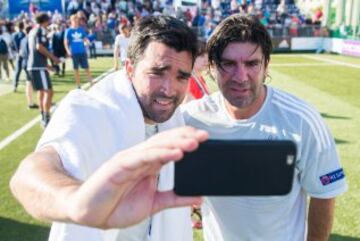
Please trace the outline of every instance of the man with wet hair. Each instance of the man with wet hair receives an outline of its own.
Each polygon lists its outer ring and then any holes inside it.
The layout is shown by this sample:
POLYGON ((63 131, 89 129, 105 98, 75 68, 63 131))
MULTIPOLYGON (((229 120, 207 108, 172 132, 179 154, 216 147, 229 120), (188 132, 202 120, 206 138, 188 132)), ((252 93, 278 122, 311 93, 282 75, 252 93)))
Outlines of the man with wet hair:
POLYGON ((284 196, 252 197, 206 197, 202 206, 204 234, 206 241, 243 241, 247 240, 266 241, 323 241, 328 240, 331 230, 334 214, 335 197, 346 191, 347 187, 336 149, 334 139, 317 111, 307 103, 292 95, 265 84, 270 61, 270 55, 272 48, 271 39, 265 28, 256 18, 237 15, 232 15, 218 25, 209 39, 207 46, 210 70, 217 83, 220 90, 209 97, 191 102, 185 106, 183 111, 185 122, 194 127, 208 131, 210 139, 237 140, 251 139, 262 140, 292 140, 297 146, 297 156, 296 167, 292 189, 290 193, 284 196), (309 210, 307 210, 307 200, 310 196, 309 210))
POLYGON ((95 241, 144 241, 148 240, 157 241, 171 240, 175 241, 192 240, 190 213, 190 205, 201 203, 201 197, 177 197, 172 190, 174 162, 181 159, 184 153, 195 150, 199 143, 207 139, 207 133, 190 127, 175 128, 184 124, 181 113, 176 109, 185 96, 196 53, 196 36, 186 24, 170 16, 152 16, 141 19, 132 31, 128 55, 124 70, 112 73, 88 91, 74 90, 64 99, 55 113, 50 124, 39 141, 36 151, 24 159, 10 182, 12 192, 30 214, 39 219, 53 222, 49 240, 76 241, 80 240, 95 241))

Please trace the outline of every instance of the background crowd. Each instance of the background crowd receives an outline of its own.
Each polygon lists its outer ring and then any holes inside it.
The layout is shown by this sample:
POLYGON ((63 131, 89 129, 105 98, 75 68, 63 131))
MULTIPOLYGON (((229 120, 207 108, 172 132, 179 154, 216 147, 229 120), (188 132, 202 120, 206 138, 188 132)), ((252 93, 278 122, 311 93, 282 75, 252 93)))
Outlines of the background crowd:
MULTIPOLYGON (((285 36, 313 36, 328 35, 326 29, 320 27, 323 14, 320 7, 314 10, 313 15, 303 14, 293 1, 285 0, 280 1, 272 0, 202 0, 201 5, 190 3, 186 4, 182 1, 180 5, 172 0, 65 0, 65 11, 61 13, 57 11, 47 13, 50 19, 46 34, 49 45, 49 51, 62 63, 52 63, 52 68, 56 75, 65 75, 65 58, 70 56, 74 59, 69 48, 63 42, 67 39, 66 31, 72 28, 71 17, 76 16, 77 23, 75 28, 80 30, 76 33, 81 35, 81 41, 84 46, 80 46, 83 52, 91 58, 96 58, 97 54, 104 54, 104 49, 113 50, 106 53, 114 53, 114 68, 118 69, 126 54, 127 39, 134 23, 144 16, 165 14, 170 15, 182 20, 195 31, 200 39, 206 41, 214 29, 221 20, 232 14, 239 13, 245 15, 256 16, 267 29, 273 38, 285 36)), ((27 80, 31 79, 26 71, 27 54, 26 45, 20 43, 27 38, 27 34, 36 26, 35 19, 36 13, 42 10, 34 4, 29 4, 29 12, 23 12, 12 19, 4 19, 0 21, 0 79, 8 82, 12 81, 15 93, 19 82, 20 73, 25 69, 27 80)), ((78 65, 84 68, 89 80, 91 79, 91 69, 82 56, 74 65, 76 84, 78 88, 80 84, 78 65)), ((28 108, 37 108, 32 97, 32 88, 29 80, 26 89, 28 104, 28 108)))
MULTIPOLYGON (((84 27, 89 34, 93 44, 92 49, 99 48, 112 48, 115 38, 118 33, 119 25, 131 25, 141 17, 149 15, 165 14, 170 15, 182 20, 195 29, 200 37, 207 39, 217 24, 223 19, 231 14, 238 13, 257 16, 268 29, 272 36, 318 36, 322 34, 320 26, 323 14, 321 7, 315 8, 311 14, 302 12, 293 1, 285 0, 281 1, 277 0, 201 0, 201 6, 190 4, 180 5, 170 0, 66 0, 64 13, 55 12, 51 13, 51 23, 48 35, 50 39, 55 33, 63 31, 70 25, 69 21, 69 17, 76 13, 80 19, 80 26, 84 27)), ((33 15, 40 9, 35 5, 31 4, 29 8, 29 12, 24 12, 17 16, 11 20, 2 20, 0 24, 5 35, 11 35, 15 32, 15 27, 20 21, 27 25, 34 25, 33 15)))

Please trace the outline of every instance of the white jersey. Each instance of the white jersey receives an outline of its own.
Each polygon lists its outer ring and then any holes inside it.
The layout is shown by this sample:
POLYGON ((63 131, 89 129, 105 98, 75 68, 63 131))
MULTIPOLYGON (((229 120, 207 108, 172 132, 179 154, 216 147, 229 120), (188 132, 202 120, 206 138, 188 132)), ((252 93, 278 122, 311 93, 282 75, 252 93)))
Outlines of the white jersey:
POLYGON ((115 39, 114 47, 120 49, 120 60, 124 62, 127 56, 127 48, 129 44, 129 38, 126 38, 125 36, 118 34, 115 39))
POLYGON ((293 140, 297 146, 297 159, 293 185, 291 192, 284 196, 256 197, 206 197, 202 208, 203 216, 204 235, 206 241, 304 241, 306 233, 306 222, 307 196, 319 198, 332 198, 346 191, 347 187, 342 169, 340 165, 333 137, 315 109, 296 97, 271 87, 267 87, 267 96, 260 110, 249 119, 239 120, 232 119, 225 107, 223 96, 218 92, 210 96, 189 103, 182 108, 186 124, 201 129, 208 130, 211 139, 257 139, 280 140, 293 140))

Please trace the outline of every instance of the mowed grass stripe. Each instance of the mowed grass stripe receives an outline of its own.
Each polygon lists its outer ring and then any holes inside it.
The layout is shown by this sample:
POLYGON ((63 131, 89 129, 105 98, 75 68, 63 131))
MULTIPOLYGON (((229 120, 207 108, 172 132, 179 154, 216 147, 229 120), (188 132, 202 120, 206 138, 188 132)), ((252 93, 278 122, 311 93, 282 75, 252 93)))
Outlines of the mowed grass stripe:
POLYGON ((272 62, 271 67, 310 67, 327 66, 336 66, 339 64, 325 63, 273 63, 272 62))
POLYGON ((331 59, 326 57, 310 55, 304 55, 304 57, 313 60, 318 60, 324 62, 336 64, 345 66, 359 69, 360 67, 360 65, 358 64, 350 63, 342 61, 331 59))
POLYGON ((276 80, 272 74, 275 70, 289 76, 290 76, 308 85, 329 93, 333 97, 337 97, 348 103, 360 108, 359 87, 359 83, 360 69, 353 68, 344 66, 319 66, 315 68, 304 67, 288 68, 284 68, 270 65, 270 76, 275 80, 276 80))
POLYGON ((272 54, 271 57, 270 63, 273 64, 307 64, 312 63, 310 64, 322 63, 318 60, 312 60, 303 56, 298 54, 286 55, 272 54))
POLYGON ((319 56, 321 57, 332 60, 341 61, 341 62, 353 64, 360 65, 360 57, 350 56, 341 55, 337 54, 323 54, 319 56))
POLYGON ((352 56, 348 56, 336 54, 330 54, 326 53, 322 54, 302 54, 298 53, 284 54, 276 53, 271 55, 271 62, 273 63, 277 61, 280 61, 295 62, 299 60, 298 62, 303 62, 303 60, 312 61, 317 61, 315 60, 308 59, 307 56, 311 56, 324 58, 327 60, 333 60, 340 61, 344 63, 348 63, 358 65, 360 65, 360 58, 358 57, 352 56))

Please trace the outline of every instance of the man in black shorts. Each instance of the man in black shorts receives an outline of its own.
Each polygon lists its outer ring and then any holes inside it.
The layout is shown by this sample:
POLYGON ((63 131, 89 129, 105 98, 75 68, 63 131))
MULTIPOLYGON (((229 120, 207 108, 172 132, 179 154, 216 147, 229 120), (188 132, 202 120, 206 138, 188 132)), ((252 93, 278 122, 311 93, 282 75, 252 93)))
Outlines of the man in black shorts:
POLYGON ((28 69, 32 80, 33 88, 38 91, 38 95, 39 105, 42 117, 41 126, 46 127, 50 120, 50 109, 53 95, 52 86, 51 80, 47 68, 49 67, 46 59, 50 58, 56 65, 61 61, 51 53, 49 52, 48 48, 49 42, 46 35, 46 29, 50 21, 50 17, 45 13, 40 12, 36 16, 36 21, 37 25, 29 34, 28 44, 29 50, 29 56, 27 64, 28 69))

